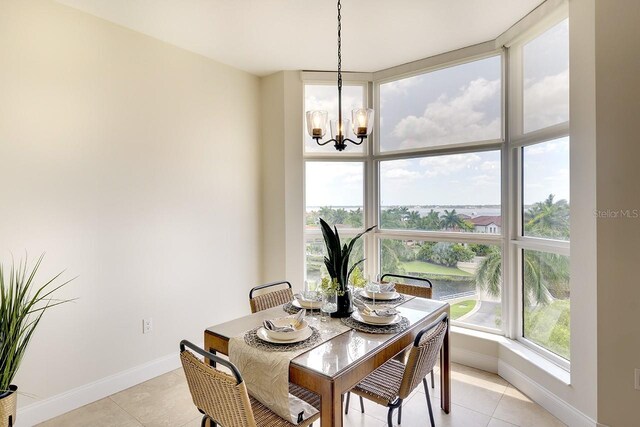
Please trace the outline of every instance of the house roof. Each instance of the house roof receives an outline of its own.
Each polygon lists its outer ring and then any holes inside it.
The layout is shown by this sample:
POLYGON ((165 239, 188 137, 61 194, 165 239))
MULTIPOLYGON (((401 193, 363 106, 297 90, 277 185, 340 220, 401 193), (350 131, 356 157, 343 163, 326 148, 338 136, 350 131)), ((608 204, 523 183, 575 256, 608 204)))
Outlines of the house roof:
POLYGON ((480 216, 468 219, 468 221, 469 221, 475 225, 482 226, 486 226, 492 224, 494 224, 498 226, 501 226, 501 216, 480 216))

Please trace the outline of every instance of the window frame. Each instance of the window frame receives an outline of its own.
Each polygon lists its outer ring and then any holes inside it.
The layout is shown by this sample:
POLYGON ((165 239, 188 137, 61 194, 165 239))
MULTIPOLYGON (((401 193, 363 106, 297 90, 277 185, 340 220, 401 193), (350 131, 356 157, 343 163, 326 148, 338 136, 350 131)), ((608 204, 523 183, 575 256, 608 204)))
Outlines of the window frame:
MULTIPOLYGON (((509 228, 509 265, 502 264, 509 273, 509 287, 514 291, 507 304, 512 320, 508 326, 507 337, 516 340, 565 370, 570 371, 571 362, 526 338, 524 333, 523 259, 523 250, 531 250, 554 253, 570 257, 570 240, 565 241, 524 235, 523 212, 523 148, 565 137, 570 137, 570 125, 568 121, 525 133, 523 129, 523 98, 523 47, 529 42, 537 38, 551 28, 568 18, 567 13, 556 13, 547 17, 541 25, 520 37, 508 47, 508 64, 507 113, 508 117, 507 136, 507 147, 510 166, 508 179, 510 216, 513 225, 509 228)), ((571 148, 571 139, 568 144, 571 148)))
MULTIPOLYGON (((437 155, 501 150, 501 207, 502 225, 500 234, 414 230, 396 230, 378 229, 364 236, 364 253, 367 260, 363 272, 374 278, 380 267, 380 245, 383 238, 391 238, 405 240, 495 244, 502 249, 502 324, 498 330, 453 321, 452 324, 469 329, 499 334, 517 341, 566 371, 570 371, 571 362, 523 337, 523 306, 522 255, 524 248, 570 256, 570 242, 522 235, 522 148, 528 146, 563 137, 569 136, 569 121, 523 134, 522 47, 555 25, 568 18, 566 10, 560 9, 543 18, 540 22, 501 48, 496 48, 497 42, 488 42, 374 73, 351 73, 345 84, 359 83, 366 86, 364 105, 375 109, 377 115, 372 135, 367 139, 363 153, 308 153, 303 149, 303 163, 310 161, 362 161, 364 165, 364 229, 341 229, 346 238, 380 222, 380 162, 437 155), (386 83, 490 57, 501 56, 501 108, 502 134, 500 139, 459 143, 397 151, 380 152, 380 85, 386 83)), ((335 84, 334 73, 303 73, 302 84, 335 84)), ((307 237, 321 234, 320 230, 305 230, 303 250, 306 246, 307 237)), ((303 213, 306 209, 306 194, 303 198, 303 213)))

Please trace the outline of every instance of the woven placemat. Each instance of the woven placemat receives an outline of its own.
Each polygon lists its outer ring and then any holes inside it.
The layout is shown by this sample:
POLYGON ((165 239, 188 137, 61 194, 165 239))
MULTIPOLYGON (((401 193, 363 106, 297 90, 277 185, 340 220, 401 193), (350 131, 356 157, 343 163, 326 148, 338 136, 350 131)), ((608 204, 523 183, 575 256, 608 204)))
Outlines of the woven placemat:
POLYGON ((257 331, 260 327, 251 330, 244 334, 244 339, 245 343, 252 347, 267 351, 279 351, 283 352, 288 351, 293 351, 308 348, 320 344, 322 340, 319 332, 315 327, 309 326, 313 330, 312 335, 308 338, 306 340, 294 343, 290 343, 277 344, 264 341, 257 336, 257 331))
MULTIPOLYGON (((395 305, 393 306, 399 305, 407 301, 407 296, 403 294, 398 294, 401 295, 397 298, 392 300, 386 300, 376 299, 375 301, 376 305, 380 304, 381 305, 395 305)), ((368 304, 373 303, 374 299, 367 297, 360 292, 357 292, 354 297, 356 299, 360 299, 368 304)))
MULTIPOLYGON (((295 314, 299 312, 303 308, 299 308, 293 305, 292 302, 288 302, 283 305, 283 310, 289 314, 295 314)), ((316 309, 306 309, 307 311, 306 315, 318 314, 321 310, 318 308, 316 309)))
POLYGON ((383 334, 398 333, 403 331, 407 329, 410 324, 408 319, 404 315, 399 323, 392 325, 383 325, 379 326, 375 325, 371 325, 359 322, 350 317, 341 319, 342 323, 356 330, 363 332, 377 334, 383 334))

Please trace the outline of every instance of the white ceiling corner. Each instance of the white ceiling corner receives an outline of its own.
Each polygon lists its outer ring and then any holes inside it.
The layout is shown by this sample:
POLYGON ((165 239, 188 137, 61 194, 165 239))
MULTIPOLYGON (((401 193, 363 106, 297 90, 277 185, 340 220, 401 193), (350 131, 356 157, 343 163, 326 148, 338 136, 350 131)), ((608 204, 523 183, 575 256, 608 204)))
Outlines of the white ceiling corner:
MULTIPOLYGON (((332 70, 336 68, 336 2, 330 0, 58 0, 56 1, 185 49, 257 75, 266 75, 279 70, 332 70)), ((342 0, 343 70, 372 72, 494 39, 540 4, 543 0, 342 0)))

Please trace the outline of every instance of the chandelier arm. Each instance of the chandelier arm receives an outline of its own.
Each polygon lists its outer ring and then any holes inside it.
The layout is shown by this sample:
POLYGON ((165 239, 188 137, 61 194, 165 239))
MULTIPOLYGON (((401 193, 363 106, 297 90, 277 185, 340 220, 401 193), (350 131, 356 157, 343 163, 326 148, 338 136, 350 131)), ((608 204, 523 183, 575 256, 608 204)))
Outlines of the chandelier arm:
POLYGON ((318 145, 323 146, 333 142, 334 143, 338 141, 335 139, 331 139, 324 142, 323 143, 319 142, 320 140, 320 138, 313 138, 317 140, 316 141, 318 145))
POLYGON ((366 137, 359 137, 360 142, 357 142, 349 138, 346 138, 342 141, 345 142, 349 142, 354 144, 355 145, 361 145, 366 137))

